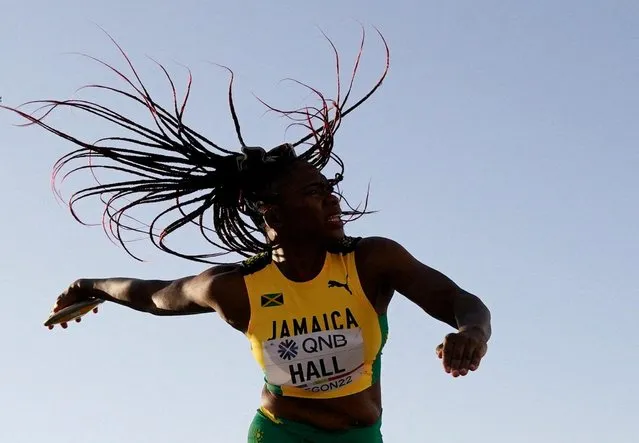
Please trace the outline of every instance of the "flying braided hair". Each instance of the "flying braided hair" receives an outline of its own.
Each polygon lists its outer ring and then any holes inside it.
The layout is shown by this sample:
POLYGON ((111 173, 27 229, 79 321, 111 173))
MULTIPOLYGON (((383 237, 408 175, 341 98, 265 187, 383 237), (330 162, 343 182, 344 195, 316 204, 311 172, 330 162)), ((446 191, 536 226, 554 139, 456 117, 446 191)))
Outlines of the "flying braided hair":
MULTIPOLYGON (((284 116, 309 133, 295 142, 283 144, 268 151, 260 147, 253 147, 245 145, 233 99, 233 73, 229 68, 228 104, 241 150, 236 152, 223 148, 186 125, 182 120, 191 89, 192 79, 190 70, 184 98, 179 103, 174 82, 166 69, 158 63, 171 88, 173 99, 171 108, 164 108, 151 96, 126 53, 113 38, 108 36, 125 60, 133 75, 130 79, 123 72, 96 58, 88 56, 113 72, 128 86, 127 90, 100 84, 87 85, 83 88, 102 90, 141 105, 150 113, 154 124, 150 127, 96 102, 79 99, 30 101, 24 105, 40 105, 41 116, 27 113, 18 108, 0 107, 14 112, 29 121, 22 126, 36 125, 80 147, 59 158, 53 167, 52 187, 57 196, 62 199, 59 187, 66 178, 77 172, 88 170, 97 184, 73 192, 67 203, 74 218, 85 225, 74 209, 77 203, 89 197, 99 197, 104 205, 102 224, 107 236, 120 244, 134 259, 141 260, 130 249, 124 232, 140 233, 149 238, 154 246, 172 255, 199 262, 216 263, 213 259, 229 253, 236 253, 246 257, 265 251, 269 246, 263 236, 263 217, 259 207, 269 199, 268 184, 283 173, 295 161, 304 161, 321 171, 331 160, 337 164, 339 171, 332 182, 336 184, 343 179, 344 163, 333 151, 335 135, 343 118, 363 103, 380 87, 388 72, 390 55, 388 46, 382 34, 377 30, 386 50, 386 63, 382 75, 370 91, 354 103, 349 102, 354 80, 360 63, 365 37, 364 30, 346 93, 342 95, 340 77, 340 58, 335 45, 327 38, 334 52, 337 71, 337 96, 329 100, 316 89, 300 82, 294 81, 312 92, 319 100, 319 105, 292 110, 277 109, 260 100, 267 108, 284 116), (68 107, 109 122, 127 131, 126 135, 105 137, 93 142, 83 141, 46 123, 45 118, 57 107, 68 107), (204 238, 218 250, 204 254, 186 254, 167 246, 165 238, 187 224, 195 224, 204 238), (143 223, 132 214, 134 209, 147 205, 170 202, 169 207, 157 214, 150 223, 143 223), (96 170, 106 170, 114 174, 125 173, 125 179, 102 182, 96 175, 96 170), (294 149, 301 146, 306 148, 299 156, 294 149), (169 222, 160 223, 167 216, 172 217, 169 222)), ((343 212, 349 222, 368 212, 353 207, 345 201, 351 210, 343 212)))

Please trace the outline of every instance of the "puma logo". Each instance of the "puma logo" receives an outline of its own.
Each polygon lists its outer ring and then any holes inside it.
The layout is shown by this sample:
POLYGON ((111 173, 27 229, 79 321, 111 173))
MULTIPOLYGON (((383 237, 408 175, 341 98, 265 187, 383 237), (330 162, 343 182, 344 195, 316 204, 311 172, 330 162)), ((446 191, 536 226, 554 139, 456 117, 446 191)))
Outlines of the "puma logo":
POLYGON ((348 284, 347 280, 346 283, 342 283, 334 280, 329 280, 328 283, 328 287, 331 288, 338 287, 346 289, 347 292, 352 295, 352 292, 348 284))

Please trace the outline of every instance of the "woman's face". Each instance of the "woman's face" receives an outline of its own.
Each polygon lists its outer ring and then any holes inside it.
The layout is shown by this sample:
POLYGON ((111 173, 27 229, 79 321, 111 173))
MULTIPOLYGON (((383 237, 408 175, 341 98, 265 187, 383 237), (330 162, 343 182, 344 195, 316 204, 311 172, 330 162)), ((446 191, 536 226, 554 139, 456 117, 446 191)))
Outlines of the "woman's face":
POLYGON ((339 202, 339 198, 333 193, 333 185, 313 166, 305 162, 295 162, 289 173, 274 183, 274 190, 277 194, 276 201, 268 210, 266 216, 267 223, 277 234, 279 238, 303 241, 331 241, 338 240, 344 237, 344 230, 339 202))

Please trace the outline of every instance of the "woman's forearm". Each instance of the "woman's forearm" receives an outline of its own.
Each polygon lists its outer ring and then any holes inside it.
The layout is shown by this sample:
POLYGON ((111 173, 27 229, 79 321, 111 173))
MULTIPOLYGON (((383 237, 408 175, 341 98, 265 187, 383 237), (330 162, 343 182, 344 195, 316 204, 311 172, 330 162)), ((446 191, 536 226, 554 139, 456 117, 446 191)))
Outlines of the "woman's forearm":
MULTIPOLYGON (((162 291, 166 293, 165 297, 171 297, 171 291, 166 291, 175 281, 147 280, 127 278, 109 278, 107 279, 93 279, 88 281, 94 288, 104 294, 104 299, 139 311, 155 314, 158 313, 158 307, 154 301, 154 295, 162 291)), ((175 297, 179 297, 179 294, 174 294, 175 297)))
POLYGON ((136 310, 160 316, 183 315, 196 314, 208 312, 213 312, 213 308, 205 303, 202 304, 203 294, 209 286, 211 280, 206 272, 197 276, 191 276, 173 280, 148 280, 125 278, 114 278, 90 280, 93 284, 93 288, 98 290, 105 300, 111 301, 136 310))

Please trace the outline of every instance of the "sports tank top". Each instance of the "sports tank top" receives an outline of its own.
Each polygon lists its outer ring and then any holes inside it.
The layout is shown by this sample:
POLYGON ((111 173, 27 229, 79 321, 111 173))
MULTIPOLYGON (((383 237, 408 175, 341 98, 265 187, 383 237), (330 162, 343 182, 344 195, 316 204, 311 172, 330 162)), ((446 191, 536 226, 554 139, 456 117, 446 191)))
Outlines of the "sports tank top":
POLYGON ((386 315, 378 315, 362 289, 356 267, 354 250, 358 239, 346 237, 335 250, 328 251, 321 271, 312 281, 294 282, 286 278, 272 261, 269 254, 261 254, 244 262, 242 267, 250 304, 250 320, 246 335, 250 342, 253 356, 264 373, 267 389, 278 395, 309 398, 332 398, 350 395, 364 390, 376 383, 380 375, 380 357, 387 338, 388 330, 386 315))

